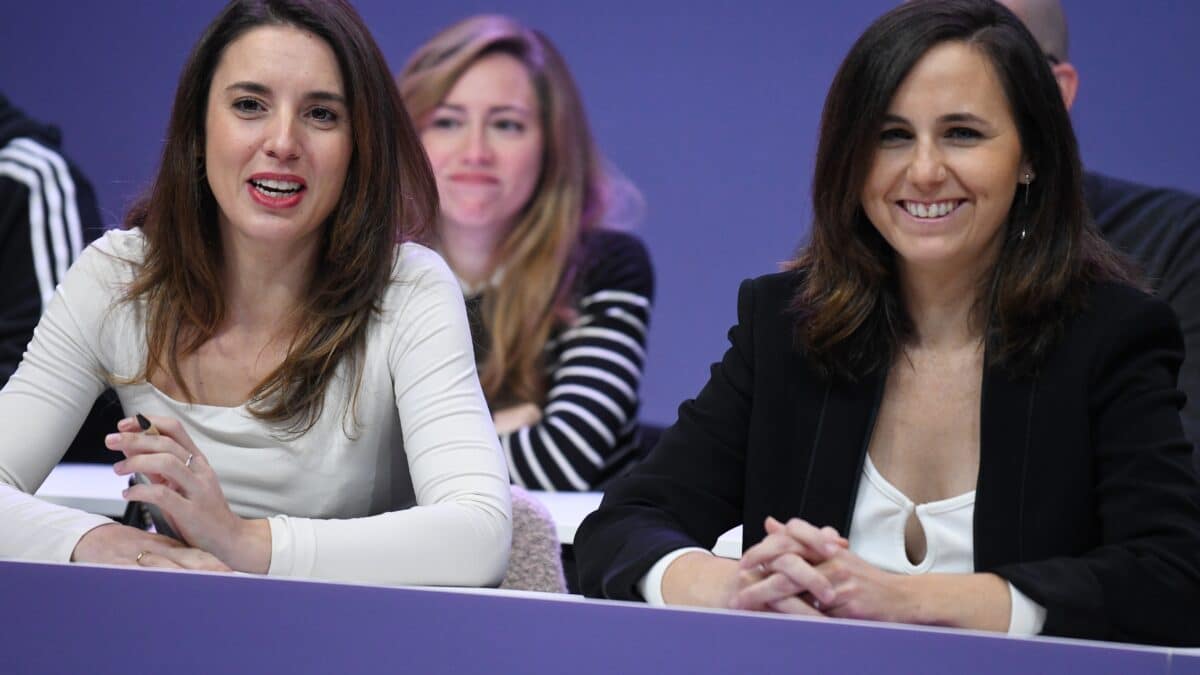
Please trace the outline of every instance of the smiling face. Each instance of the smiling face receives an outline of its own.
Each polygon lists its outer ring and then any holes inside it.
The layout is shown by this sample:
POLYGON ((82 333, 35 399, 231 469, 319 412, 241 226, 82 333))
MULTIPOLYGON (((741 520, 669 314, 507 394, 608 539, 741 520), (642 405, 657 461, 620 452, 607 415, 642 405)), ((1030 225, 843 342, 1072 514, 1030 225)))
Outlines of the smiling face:
POLYGON ((1019 182, 1030 168, 1023 157, 1019 135, 1005 93, 985 55, 961 42, 947 42, 930 49, 911 70, 891 100, 861 197, 866 216, 895 251, 901 269, 911 266, 956 271, 987 269, 996 257, 1004 227, 1019 182))
POLYGON ((219 208, 219 224, 225 241, 248 240, 279 245, 311 241, 339 201, 352 153, 350 121, 341 74, 335 56, 328 44, 318 37, 291 26, 269 26, 252 29, 226 46, 211 81, 205 125, 205 167, 208 181, 219 208))
POLYGON ((543 132, 540 119, 540 104, 530 77, 524 65, 510 54, 496 53, 480 58, 462 74, 441 103, 423 120, 421 137, 437 181, 441 206, 441 226, 507 230, 530 199, 540 175, 543 149, 543 132))

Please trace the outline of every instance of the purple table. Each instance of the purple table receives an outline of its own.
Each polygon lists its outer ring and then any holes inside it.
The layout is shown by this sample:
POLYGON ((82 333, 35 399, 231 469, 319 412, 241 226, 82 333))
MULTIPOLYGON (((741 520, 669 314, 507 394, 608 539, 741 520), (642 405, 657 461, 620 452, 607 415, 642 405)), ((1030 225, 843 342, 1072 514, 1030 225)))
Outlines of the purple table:
POLYGON ((660 672, 719 673, 791 672, 826 673, 1101 673, 1200 673, 1200 658, 1175 650, 1049 639, 1016 639, 967 632, 718 612, 658 609, 623 603, 575 601, 433 590, 382 588, 260 578, 0 561, 0 605, 5 613, 0 635, 0 671, 7 673, 272 672, 519 673, 617 673, 660 672))

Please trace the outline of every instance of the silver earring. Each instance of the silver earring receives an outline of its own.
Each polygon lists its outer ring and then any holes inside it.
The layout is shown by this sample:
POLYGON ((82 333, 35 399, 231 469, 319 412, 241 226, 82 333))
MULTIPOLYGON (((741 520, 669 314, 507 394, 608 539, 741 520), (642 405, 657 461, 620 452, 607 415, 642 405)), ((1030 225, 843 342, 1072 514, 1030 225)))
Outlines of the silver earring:
POLYGON ((1020 240, 1022 240, 1022 241, 1026 238, 1027 232, 1025 228, 1023 227, 1019 235, 1020 240))

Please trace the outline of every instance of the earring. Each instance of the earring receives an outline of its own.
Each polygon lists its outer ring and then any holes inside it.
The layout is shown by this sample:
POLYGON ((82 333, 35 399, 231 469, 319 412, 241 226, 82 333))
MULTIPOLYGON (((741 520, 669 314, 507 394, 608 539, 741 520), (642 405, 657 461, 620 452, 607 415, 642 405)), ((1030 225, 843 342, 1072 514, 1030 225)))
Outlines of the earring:
POLYGON ((1030 186, 1033 179, 1033 175, 1031 171, 1027 171, 1023 174, 1021 183, 1024 185, 1024 192, 1023 201, 1025 206, 1028 206, 1029 202, 1029 196, 1030 186))

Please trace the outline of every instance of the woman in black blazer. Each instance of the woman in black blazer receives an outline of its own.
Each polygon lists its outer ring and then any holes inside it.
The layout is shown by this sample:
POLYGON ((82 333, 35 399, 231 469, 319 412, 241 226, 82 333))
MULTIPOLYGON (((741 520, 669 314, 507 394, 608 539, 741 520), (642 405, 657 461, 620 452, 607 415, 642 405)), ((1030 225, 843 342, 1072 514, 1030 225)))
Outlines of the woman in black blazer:
POLYGON ((990 0, 932 0, 906 3, 874 22, 845 58, 827 97, 815 170, 812 239, 787 271, 743 283, 729 351, 644 464, 609 488, 601 508, 582 524, 575 541, 583 592, 592 596, 1154 643, 1200 645, 1200 494, 1181 427, 1176 379, 1183 348, 1177 321, 1166 305, 1143 294, 1086 220, 1076 142, 1053 77, 1033 38, 1010 12, 990 0), (739 562, 706 553, 721 533, 739 523, 748 548, 739 562))

